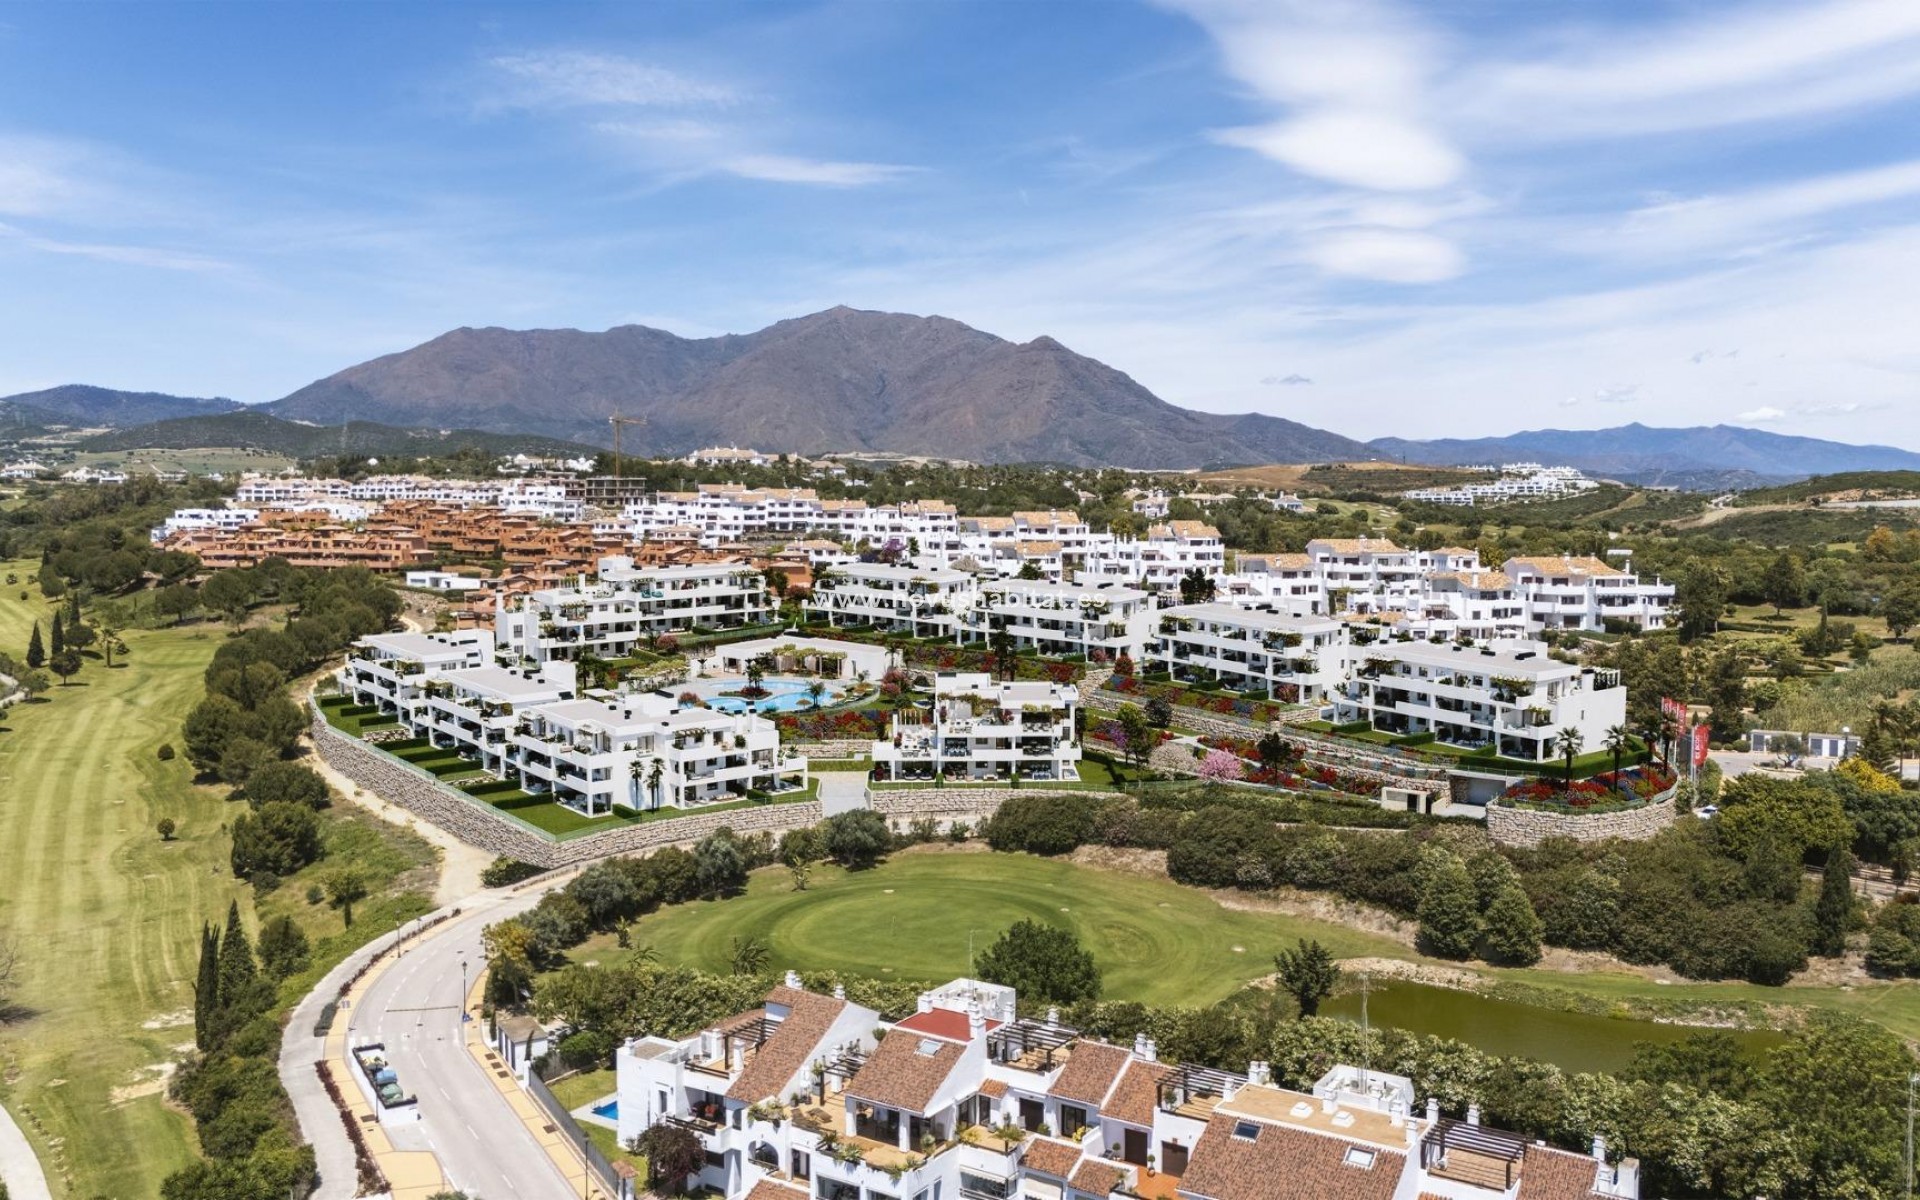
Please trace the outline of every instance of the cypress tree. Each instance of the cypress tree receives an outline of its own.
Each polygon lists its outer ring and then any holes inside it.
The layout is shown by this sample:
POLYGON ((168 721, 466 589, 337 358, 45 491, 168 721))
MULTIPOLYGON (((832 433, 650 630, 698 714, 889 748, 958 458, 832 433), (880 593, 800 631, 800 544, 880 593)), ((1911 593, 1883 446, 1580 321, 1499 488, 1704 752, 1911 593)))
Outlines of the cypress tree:
POLYGON ((26 655, 26 660, 29 667, 38 669, 44 666, 47 656, 38 622, 33 623, 31 636, 26 655))
POLYGON ((65 649, 65 641, 62 615, 57 609, 52 616, 51 629, 51 654, 56 657, 63 653, 65 649))
POLYGON ((217 930, 210 924, 203 923, 198 972, 195 987, 194 1021, 196 1044, 203 1052, 211 1049, 212 1033, 219 1004, 219 966, 220 950, 217 930))
POLYGON ((1851 884, 1851 875, 1854 859, 1848 847, 1838 846, 1829 852, 1814 914, 1815 920, 1814 953, 1826 957, 1838 957, 1845 952, 1846 940, 1855 910, 1855 901, 1851 884))
POLYGON ((239 999, 256 974, 256 965, 251 945, 241 921, 236 900, 230 903, 225 930, 219 946, 218 985, 222 1008, 226 1008, 239 999))
POLYGON ((1439 957, 1458 959, 1470 958, 1482 932, 1479 906, 1472 878, 1462 861, 1449 851, 1431 851, 1434 857, 1422 868, 1425 878, 1417 907, 1420 940, 1429 952, 1439 957))
POLYGON ((69 591, 68 618, 69 624, 79 623, 82 619, 81 606, 81 600, 78 587, 69 591))

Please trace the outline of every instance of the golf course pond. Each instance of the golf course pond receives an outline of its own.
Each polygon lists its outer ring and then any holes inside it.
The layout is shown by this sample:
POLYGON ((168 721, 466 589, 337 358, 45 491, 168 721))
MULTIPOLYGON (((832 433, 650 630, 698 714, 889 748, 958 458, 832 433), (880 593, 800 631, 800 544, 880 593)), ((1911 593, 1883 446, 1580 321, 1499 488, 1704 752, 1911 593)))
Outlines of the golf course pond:
MULTIPOLYGON (((1487 1053, 1502 1056, 1523 1056, 1553 1063, 1570 1072, 1616 1071, 1631 1063, 1636 1042, 1672 1043, 1703 1030, 1699 1027, 1564 1011, 1484 997, 1475 993, 1404 981, 1386 981, 1373 984, 1367 995, 1368 1018, 1375 1028, 1388 1027, 1464 1041, 1487 1053)), ((1363 996, 1355 989, 1322 1003, 1321 1015, 1360 1022, 1363 996)), ((1758 1053, 1784 1042, 1785 1035, 1772 1031, 1728 1031, 1750 1052, 1758 1053)))

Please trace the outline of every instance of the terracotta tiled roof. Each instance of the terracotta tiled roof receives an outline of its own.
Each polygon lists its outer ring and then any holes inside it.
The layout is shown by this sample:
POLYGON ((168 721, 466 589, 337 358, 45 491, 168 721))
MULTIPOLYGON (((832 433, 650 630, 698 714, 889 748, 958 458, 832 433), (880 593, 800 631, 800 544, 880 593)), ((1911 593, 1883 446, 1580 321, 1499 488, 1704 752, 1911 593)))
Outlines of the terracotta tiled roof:
POLYGON ((1405 1153, 1265 1122, 1252 1122, 1259 1130, 1252 1140, 1234 1137, 1239 1118, 1216 1115, 1194 1148, 1179 1190, 1209 1200, 1392 1200, 1405 1168, 1405 1153), (1350 1149, 1370 1156, 1362 1166, 1347 1161, 1350 1149))
POLYGON ((1094 1107, 1102 1106, 1129 1059, 1129 1053, 1122 1048, 1097 1042, 1083 1041, 1073 1047, 1067 1062, 1049 1093, 1055 1097, 1094 1107))
POLYGON ((747 1195, 745 1200, 795 1200, 808 1196, 805 1189, 768 1179, 760 1181, 747 1195))
POLYGON ((1593 1158, 1564 1151, 1538 1146, 1528 1146, 1521 1167, 1517 1200, 1583 1200, 1595 1194, 1599 1165, 1593 1158))
POLYGON ((1081 1149, 1076 1145, 1047 1138, 1034 1138, 1026 1147, 1021 1165, 1027 1170, 1064 1180, 1068 1179, 1081 1157, 1081 1149))
POLYGON ((1515 573, 1515 568, 1524 568, 1541 575, 1565 575, 1620 576, 1623 572, 1595 558, 1585 557, 1556 558, 1551 557, 1516 557, 1508 560, 1502 567, 1510 574, 1515 573))
POLYGON ((1108 1163, 1089 1159, 1083 1162, 1070 1179, 1072 1186, 1081 1191, 1098 1196, 1107 1196, 1126 1179, 1125 1172, 1108 1163))
POLYGON ((777 1094, 805 1066, 823 1038, 846 1006, 846 1001, 781 986, 770 991, 766 999, 768 1006, 783 1005, 791 1010, 766 1042, 762 1044, 726 1093, 728 1098, 755 1103, 777 1094))
POLYGON ((1237 558, 1238 569, 1244 572, 1270 572, 1305 569, 1312 565, 1311 557, 1303 553, 1272 553, 1274 554, 1242 555, 1237 558))
POLYGON ((1133 1125, 1151 1128, 1158 1099, 1158 1084, 1171 1073, 1169 1068, 1155 1063, 1133 1060, 1122 1074, 1102 1108, 1102 1114, 1133 1125))
POLYGON ((965 1047, 954 1042, 923 1037, 910 1032, 898 1031, 884 1038, 846 1087, 848 1095, 912 1113, 924 1114, 926 1107, 961 1057, 965 1047))
POLYGON ((1405 553, 1404 549, 1388 539, 1378 538, 1341 539, 1337 538, 1321 538, 1310 541, 1309 546, 1322 546, 1334 553, 1358 553, 1362 552, 1383 553, 1405 553))
POLYGON ((987 1079, 981 1083, 978 1094, 997 1099, 1005 1096, 1008 1092, 1008 1085, 1000 1080, 987 1079))

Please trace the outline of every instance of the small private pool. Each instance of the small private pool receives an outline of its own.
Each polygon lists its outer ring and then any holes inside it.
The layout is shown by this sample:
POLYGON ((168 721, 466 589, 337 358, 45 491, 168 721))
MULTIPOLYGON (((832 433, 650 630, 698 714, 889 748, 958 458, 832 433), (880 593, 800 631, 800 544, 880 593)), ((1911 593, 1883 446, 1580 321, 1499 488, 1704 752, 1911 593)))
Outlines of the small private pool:
POLYGON ((594 1115, 608 1121, 617 1122, 619 1111, 619 1104, 617 1096, 607 1099, 592 1106, 591 1111, 594 1115))
POLYGON ((742 678, 691 681, 681 686, 679 692, 696 694, 709 708, 726 713, 784 713, 828 706, 837 702, 845 689, 842 683, 820 680, 824 687, 817 705, 808 689, 817 681, 807 678, 769 675, 761 681, 761 687, 767 694, 752 700, 736 695, 724 694, 741 690, 748 685, 742 678))

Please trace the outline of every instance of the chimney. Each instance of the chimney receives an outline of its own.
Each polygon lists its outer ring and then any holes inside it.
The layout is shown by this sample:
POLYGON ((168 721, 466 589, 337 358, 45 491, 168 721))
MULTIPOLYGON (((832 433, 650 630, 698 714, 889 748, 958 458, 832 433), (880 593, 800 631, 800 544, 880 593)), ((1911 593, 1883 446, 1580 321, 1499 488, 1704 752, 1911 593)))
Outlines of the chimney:
POLYGON ((1428 1097, 1426 1104, 1426 1119, 1430 1124, 1437 1123, 1440 1118, 1440 1105, 1437 1097, 1428 1097))
POLYGON ((1136 1034, 1133 1053, 1138 1058, 1150 1060, 1150 1043, 1145 1033, 1141 1032, 1136 1034))
POLYGON ((791 989, 798 990, 803 990, 803 984, 799 974, 795 971, 790 969, 785 974, 785 986, 791 989))
POLYGON ((730 1041, 729 1048, 729 1073, 737 1075, 744 1069, 744 1046, 736 1041, 730 1041))
POLYGON ((1046 1027, 1050 1029, 1058 1028, 1059 1024, 1060 1016, 1058 1007, 1049 1007, 1046 1014, 1046 1027))
POLYGON ((1471 1103, 1468 1108, 1466 1120, 1469 1125, 1476 1126, 1480 1124, 1481 1111, 1477 1103, 1471 1103))
POLYGON ((970 1000, 967 1011, 969 1027, 969 1040, 978 1040, 984 1037, 986 1030, 986 1023, 985 1018, 977 1001, 970 1000))
POLYGON ((1603 1166, 1607 1161, 1607 1143, 1605 1137, 1596 1133, 1591 1142, 1591 1152, 1594 1159, 1603 1166))
POLYGON ((844 984, 836 983, 833 990, 833 995, 836 1000, 844 1001, 846 998, 846 990, 844 984))
POLYGON ((1253 1085, 1265 1086, 1270 1084, 1270 1071, 1268 1062, 1253 1059, 1249 1064, 1247 1072, 1248 1082, 1253 1085))
POLYGON ((918 993, 917 1000, 917 1011, 921 1013, 931 1012, 933 1008, 933 1001, 932 994, 927 992, 918 993))

